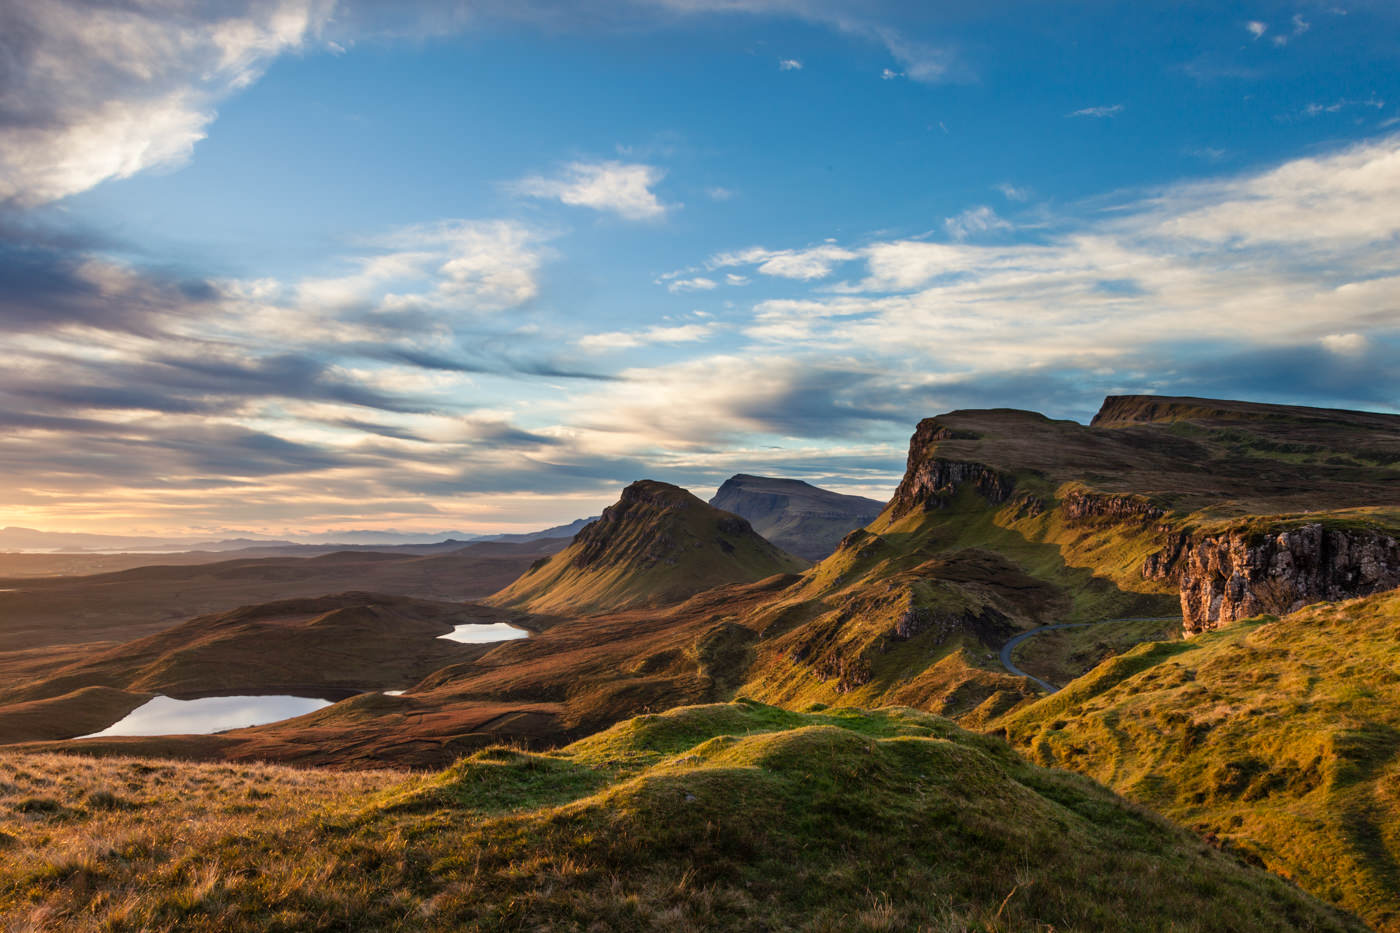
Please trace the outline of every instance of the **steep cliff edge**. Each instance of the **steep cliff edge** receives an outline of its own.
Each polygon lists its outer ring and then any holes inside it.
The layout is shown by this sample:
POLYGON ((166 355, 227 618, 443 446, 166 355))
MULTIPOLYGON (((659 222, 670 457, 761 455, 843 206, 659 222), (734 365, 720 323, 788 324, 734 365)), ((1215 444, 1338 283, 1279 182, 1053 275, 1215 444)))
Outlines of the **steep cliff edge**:
POLYGON ((1184 533, 1176 534, 1167 548, 1148 557, 1142 571, 1147 579, 1175 579, 1179 585, 1185 634, 1196 634, 1263 613, 1286 614, 1314 602, 1346 599, 1400 587, 1400 545, 1393 534, 1377 528, 1328 526, 1320 521, 1266 530, 1235 530, 1193 537, 1184 533))

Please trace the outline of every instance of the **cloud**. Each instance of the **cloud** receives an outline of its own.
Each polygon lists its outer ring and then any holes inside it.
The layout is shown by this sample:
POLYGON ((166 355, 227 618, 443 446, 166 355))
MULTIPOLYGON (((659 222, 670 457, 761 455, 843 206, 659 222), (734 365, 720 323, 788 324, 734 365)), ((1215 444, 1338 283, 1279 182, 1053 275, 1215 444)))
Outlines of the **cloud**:
POLYGON ((802 70, 804 66, 801 61, 794 59, 781 59, 778 64, 779 70, 786 71, 791 71, 802 70))
MULTIPOLYGON (((1185 384, 1206 390, 1208 365, 1231 365, 1231 351, 1279 368, 1266 384, 1273 399, 1400 408, 1400 374, 1380 376, 1381 361, 1400 339, 1400 267, 1393 245, 1400 237, 1400 137, 1391 137, 1280 165, 1264 172, 1166 187, 1029 242, 972 243, 889 240, 851 248, 867 266, 864 280, 758 301, 743 332, 753 341, 752 355, 780 352, 818 365, 838 357, 878 367, 890 398, 928 398, 931 405, 948 403, 954 385, 970 400, 978 387, 1009 386, 1005 373, 1033 373, 1048 385, 1061 377, 1080 388, 1055 399, 1032 390, 1017 403, 1082 415, 1092 410, 1093 394, 1114 391, 1180 392, 1185 384), (1329 358, 1325 379, 1298 373, 1299 388, 1290 391, 1283 377, 1284 360, 1310 365, 1329 358), (1342 365, 1351 358, 1368 362, 1348 385, 1342 365)), ((1242 392, 1248 381, 1221 373, 1214 391, 1242 392)))
POLYGON ((600 211, 612 212, 628 220, 660 220, 670 210, 680 206, 663 204, 651 189, 665 176, 662 170, 650 165, 612 161, 594 162, 572 162, 565 166, 560 174, 552 177, 532 176, 516 182, 512 187, 516 192, 531 197, 558 200, 567 205, 586 207, 600 211))
MULTIPOLYGON (((352 260, 355 271, 345 275, 301 280, 296 287, 296 301, 301 307, 316 310, 365 309, 386 320, 412 312, 449 311, 487 314, 523 306, 538 295, 538 274, 545 255, 542 244, 549 236, 517 222, 500 220, 484 221, 453 220, 405 227, 364 242, 366 254, 352 260)), ((360 322, 372 326, 374 317, 363 317, 360 322)))
POLYGON ((798 250, 769 250, 757 247, 735 252, 719 254, 711 258, 708 264, 712 269, 748 265, 756 266, 758 272, 764 275, 788 279, 809 280, 824 278, 831 275, 837 265, 858 258, 859 254, 848 249, 829 244, 798 250))
POLYGON ((880 76, 882 80, 891 80, 905 76, 904 72, 898 72, 889 68, 884 68, 882 71, 880 76))
POLYGON ((80 192, 111 178, 125 178, 150 168, 177 165, 188 159, 196 143, 203 138, 220 100, 255 81, 273 58, 304 45, 327 22, 331 0, 246 0, 213 6, 181 3, 122 4, 76 0, 45 0, 41 3, 10 3, 0 17, 0 56, 6 61, 4 82, 0 82, 0 200, 30 207, 80 192))
POLYGON ((600 352, 634 348, 647 345, 688 343, 706 340, 716 330, 713 324, 687 324, 671 326, 655 326, 639 331, 620 331, 587 335, 577 341, 579 348, 589 352, 600 352))
POLYGON ((1110 117, 1116 115, 1124 110, 1124 106, 1120 104, 1088 107, 1073 111, 1066 116, 1072 117, 1079 117, 1102 118, 1110 117))
POLYGON ((1268 25, 1261 21, 1249 21, 1245 23, 1245 28, 1256 40, 1262 37, 1268 31, 1268 25))
POLYGON ((714 186, 706 189, 706 194, 710 199, 721 202, 730 200, 735 196, 735 192, 731 189, 720 186, 714 186))
POLYGON ((1007 199, 1012 201, 1023 202, 1029 200, 1031 193, 1029 188, 1016 186, 1009 183, 1000 183, 994 187, 1007 199))
POLYGON ((965 210, 956 216, 945 219, 945 227, 951 236, 958 240, 964 240, 971 236, 1008 231, 1014 229, 1014 225, 999 216, 992 208, 984 205, 965 210))
POLYGON ((718 283, 707 277, 698 276, 693 278, 672 280, 667 286, 669 292, 679 293, 712 290, 717 287, 718 283))

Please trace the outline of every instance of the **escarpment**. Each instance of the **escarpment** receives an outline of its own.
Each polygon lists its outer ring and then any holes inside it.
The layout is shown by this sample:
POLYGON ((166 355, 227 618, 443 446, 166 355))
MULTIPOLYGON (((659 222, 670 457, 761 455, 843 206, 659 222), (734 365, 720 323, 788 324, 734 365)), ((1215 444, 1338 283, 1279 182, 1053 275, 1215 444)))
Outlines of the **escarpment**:
POLYGON ((1347 599, 1400 587, 1400 545, 1394 536, 1375 529, 1333 527, 1316 522, 1290 528, 1260 532, 1240 530, 1200 536, 1176 535, 1167 548, 1149 557, 1142 568, 1145 579, 1178 579, 1185 633, 1196 634, 1263 613, 1286 614, 1314 602, 1347 599))
POLYGON ((945 459, 936 455, 937 444, 950 440, 976 440, 977 434, 953 430, 936 419, 923 419, 911 439, 905 475, 889 505, 895 516, 903 516, 919 509, 930 510, 944 507, 964 484, 971 484, 990 505, 998 505, 1010 498, 1015 486, 1014 478, 983 463, 945 459))

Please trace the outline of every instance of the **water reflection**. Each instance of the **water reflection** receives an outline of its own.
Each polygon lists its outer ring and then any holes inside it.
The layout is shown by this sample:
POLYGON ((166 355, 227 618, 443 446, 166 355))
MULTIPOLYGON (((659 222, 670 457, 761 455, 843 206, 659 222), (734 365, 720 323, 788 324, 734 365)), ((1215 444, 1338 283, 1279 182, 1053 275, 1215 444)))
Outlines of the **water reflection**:
POLYGON ((145 736, 187 734, 210 734, 225 730, 265 724, 302 715, 331 705, 330 700, 304 697, 271 695, 212 697, 190 700, 179 700, 164 696, 157 696, 131 712, 123 719, 106 729, 81 738, 123 736, 145 736))
POLYGON ((454 626, 454 632, 437 637, 462 643, 488 643, 527 637, 529 632, 504 622, 494 623, 473 623, 454 626))

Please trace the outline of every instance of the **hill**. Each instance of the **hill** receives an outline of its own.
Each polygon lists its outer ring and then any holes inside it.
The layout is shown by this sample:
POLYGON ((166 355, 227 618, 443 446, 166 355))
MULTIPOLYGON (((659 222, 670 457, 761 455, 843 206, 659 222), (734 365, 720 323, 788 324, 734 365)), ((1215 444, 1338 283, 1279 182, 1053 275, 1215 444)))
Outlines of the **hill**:
POLYGON ((724 482, 710 501, 710 505, 746 518, 758 534, 789 553, 818 562, 831 553, 846 534, 869 523, 883 510, 884 503, 872 499, 835 493, 798 480, 737 474, 724 482))
POLYGON ((1180 642, 1143 645, 1102 665, 1061 691, 1007 717, 1004 732, 1037 763, 1080 771, 1296 882, 1319 897, 1354 911, 1380 930, 1400 930, 1400 633, 1400 591, 1345 602, 1318 604, 1281 618, 1266 616, 1180 642))
POLYGON ((528 569, 533 562, 564 547, 568 540, 555 538, 523 543, 459 543, 447 553, 421 553, 411 547, 386 552, 355 550, 301 557, 268 557, 204 562, 197 565, 150 563, 116 572, 42 579, 0 579, 0 670, 7 653, 50 646, 123 642, 158 632, 196 616, 230 611, 246 605, 295 598, 311 598, 346 590, 364 590, 433 600, 460 601, 480 599, 500 589, 528 569))
POLYGON ((481 655, 489 646, 463 644, 438 638, 458 625, 499 620, 502 612, 475 606, 354 592, 327 597, 278 601, 200 617, 161 632, 22 676, 11 676, 0 690, 0 742, 60 739, 100 731, 157 694, 183 699, 213 696, 289 694, 338 698, 357 692, 407 688, 437 669, 481 655))
POLYGON ((709 506, 685 490, 669 484, 644 480, 630 484, 600 518, 580 531, 569 546, 548 560, 540 561, 517 580, 487 600, 489 604, 545 613, 574 614, 677 603, 706 589, 729 584, 753 582, 770 576, 804 569, 807 562, 785 553, 756 534, 745 519, 709 506))
POLYGON ((640 717, 549 755, 498 747, 483 750, 444 771, 403 781, 383 772, 338 775, 274 768, 0 755, 0 924, 25 929, 59 921, 69 929, 148 930, 424 929, 705 929, 1272 930, 1360 931, 1363 926, 1081 778, 1028 765, 1003 744, 912 710, 829 709, 797 713, 742 701, 640 717))

